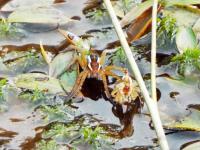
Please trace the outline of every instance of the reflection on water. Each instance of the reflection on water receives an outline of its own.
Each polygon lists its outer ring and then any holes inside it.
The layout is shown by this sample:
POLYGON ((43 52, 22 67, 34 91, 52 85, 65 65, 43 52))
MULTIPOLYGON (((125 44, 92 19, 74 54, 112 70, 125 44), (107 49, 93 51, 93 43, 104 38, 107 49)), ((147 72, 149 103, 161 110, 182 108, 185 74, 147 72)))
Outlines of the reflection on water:
POLYGON ((194 150, 198 148, 199 148, 200 144, 200 140, 196 140, 194 141, 193 141, 186 143, 181 146, 180 150, 189 149, 187 150, 191 149, 192 150, 193 149, 194 150))
MULTIPOLYGON (((138 113, 139 113, 143 104, 139 98, 138 97, 135 101, 130 104, 122 105, 116 103, 111 99, 109 100, 112 105, 112 112, 115 117, 119 119, 120 124, 121 128, 120 130, 112 131, 111 135, 112 135, 117 138, 121 138, 128 137, 132 136, 134 132, 133 121, 134 115, 138 113)), ((108 100, 105 95, 102 81, 98 80, 93 78, 94 79, 86 79, 86 80, 83 85, 82 88, 83 95, 90 98, 95 101, 98 100, 103 97, 103 98, 108 100)))
POLYGON ((127 105, 123 105, 123 106, 118 104, 114 105, 113 104, 112 110, 113 114, 118 118, 119 118, 120 123, 122 127, 123 128, 119 131, 117 136, 120 138, 129 137, 133 135, 134 131, 133 122, 133 118, 136 113, 139 113, 137 112, 141 109, 140 106, 141 108, 141 103, 139 99, 137 99, 134 103, 127 105))

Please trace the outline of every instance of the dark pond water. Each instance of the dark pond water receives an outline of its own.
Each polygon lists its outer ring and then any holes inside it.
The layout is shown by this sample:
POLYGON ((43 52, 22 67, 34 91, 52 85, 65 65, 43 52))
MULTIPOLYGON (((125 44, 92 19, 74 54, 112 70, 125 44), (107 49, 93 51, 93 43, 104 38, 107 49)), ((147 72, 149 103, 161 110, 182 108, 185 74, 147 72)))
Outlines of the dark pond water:
MULTIPOLYGON (((134 150, 159 149, 155 132, 151 125, 151 119, 145 104, 138 112, 139 102, 135 102, 132 106, 118 106, 111 101, 106 99, 103 93, 103 86, 101 81, 91 79, 87 79, 83 86, 82 91, 85 96, 82 101, 78 100, 72 104, 76 108, 80 115, 90 115, 98 120, 102 126, 111 127, 113 136, 120 140, 114 145, 115 149, 134 150)), ((33 48, 39 51, 39 42, 42 41, 46 50, 51 52, 54 55, 65 49, 69 45, 57 30, 58 27, 69 31, 81 36, 89 38, 93 47, 99 50, 104 50, 108 44, 118 40, 110 20, 106 18, 98 22, 94 22, 93 20, 88 18, 83 14, 83 10, 86 5, 86 0, 67 0, 63 3, 56 3, 52 6, 66 15, 66 17, 77 19, 76 21, 63 25, 57 24, 19 24, 18 26, 22 31, 19 35, 19 39, 12 39, 4 38, 0 40, 0 46, 2 56, 6 47, 8 53, 14 51, 26 51, 33 48)), ((42 118, 41 114, 32 107, 29 102, 23 101, 17 97, 17 92, 11 90, 7 96, 7 111, 0 113, 0 149, 34 149, 36 142, 41 139, 41 131, 47 124, 42 118)), ((200 94, 198 86, 199 82, 189 82, 183 83, 170 77, 177 78, 177 69, 175 65, 168 64, 171 54, 163 51, 163 47, 159 48, 157 75, 157 86, 160 99, 158 103, 161 117, 164 124, 182 118, 190 113, 187 107, 192 106, 198 109, 200 94)), ((149 63, 150 51, 149 38, 147 37, 134 43, 135 46, 133 52, 142 74, 146 79, 147 86, 149 86, 150 62, 149 63)), ((187 131, 165 130, 169 144, 171 150, 176 150, 180 149, 182 145, 200 139, 200 132, 187 131)), ((21 0, 0 0, 1 15, 5 16, 11 11, 15 10, 18 5, 27 5, 25 1, 21 0)), ((40 72, 47 72, 47 65, 39 66, 34 65, 24 71, 25 73, 33 71, 40 72)), ((14 78, 16 74, 22 73, 17 71, 13 73, 0 69, 0 77, 14 78)), ((37 2, 33 0, 27 4, 34 4, 37 2)), ((83 147, 80 149, 88 149, 83 147)), ((174 49, 171 51, 174 53, 174 49)))

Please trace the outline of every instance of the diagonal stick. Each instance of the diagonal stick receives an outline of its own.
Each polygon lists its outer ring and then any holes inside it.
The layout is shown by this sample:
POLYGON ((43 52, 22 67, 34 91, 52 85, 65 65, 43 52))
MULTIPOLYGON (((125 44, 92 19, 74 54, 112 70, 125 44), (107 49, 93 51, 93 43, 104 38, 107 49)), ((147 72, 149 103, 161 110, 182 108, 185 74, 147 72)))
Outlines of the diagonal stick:
POLYGON ((156 38, 157 22, 157 14, 158 0, 154 0, 152 12, 152 32, 151 47, 151 85, 152 99, 155 101, 157 101, 156 83, 156 47, 157 49, 156 42, 156 38))
POLYGON ((123 31, 117 18, 114 11, 111 3, 110 0, 104 0, 104 2, 106 6, 110 16, 113 24, 117 33, 119 39, 127 57, 129 62, 131 66, 131 68, 134 73, 136 79, 140 87, 142 93, 144 97, 146 103, 151 115, 152 119, 156 132, 162 150, 169 150, 168 144, 166 139, 164 131, 162 127, 162 124, 160 119, 158 110, 157 106, 157 102, 156 102, 150 98, 149 94, 142 77, 138 67, 133 57, 133 55, 125 37, 123 31))

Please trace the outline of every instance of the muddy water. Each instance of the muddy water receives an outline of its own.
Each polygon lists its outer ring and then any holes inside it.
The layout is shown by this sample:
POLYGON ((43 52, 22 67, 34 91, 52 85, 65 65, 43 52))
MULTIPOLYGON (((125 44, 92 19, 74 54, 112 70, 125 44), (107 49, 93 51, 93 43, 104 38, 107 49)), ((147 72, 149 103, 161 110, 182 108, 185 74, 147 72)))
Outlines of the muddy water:
MULTIPOLYGON (((113 131, 113 135, 120 139, 115 145, 115 149, 139 149, 143 150, 150 149, 159 149, 158 146, 155 132, 151 126, 151 122, 146 105, 142 109, 140 114, 138 111, 138 104, 129 107, 125 106, 121 107, 106 99, 103 93, 103 86, 101 82, 92 80, 88 80, 84 83, 82 92, 85 96, 84 100, 79 102, 77 100, 73 105, 77 107, 80 114, 89 114, 101 121, 101 125, 111 126, 113 131), (97 84, 99 88, 95 88, 97 84)), ((21 29, 24 36, 17 40, 13 39, 2 39, 0 42, 1 47, 8 48, 8 51, 19 50, 25 51, 33 47, 38 50, 40 40, 45 45, 45 49, 50 51, 54 54, 66 48, 68 45, 65 40, 56 30, 58 27, 72 32, 78 35, 86 36, 90 37, 91 43, 94 48, 101 50, 105 48, 110 43, 118 39, 113 29, 110 20, 106 19, 97 23, 85 17, 82 11, 85 5, 86 0, 68 0, 64 3, 55 4, 53 7, 63 12, 67 16, 65 17, 79 19, 66 25, 51 24, 53 25, 46 25, 20 24, 19 26, 21 29)), ((17 93, 11 93, 8 97, 8 109, 6 112, 0 113, 0 149, 30 149, 34 148, 35 143, 40 137, 40 128, 46 125, 39 113, 32 108, 28 102, 23 101, 17 98, 17 93)), ((170 79, 169 76, 174 77, 176 76, 176 66, 169 65, 168 57, 172 57, 168 54, 160 54, 158 57, 158 62, 157 75, 159 76, 157 81, 160 94, 159 105, 163 122, 178 119, 188 114, 189 115, 188 106, 200 104, 199 100, 200 94, 198 86, 198 82, 192 83, 180 83, 170 79)), ((190 142, 195 141, 200 139, 200 135, 198 132, 180 131, 174 131, 166 130, 168 142, 169 140, 170 149, 177 150, 184 144, 190 142)), ((149 38, 145 41, 137 41, 136 48, 133 52, 143 76, 148 77, 150 72, 149 53, 149 38)), ((9 6, 9 0, 6 6, 6 1, 1 1, 0 6, 1 10, 8 11, 15 9, 9 6)), ((13 0, 12 2, 17 4, 21 0, 13 0)), ((147 85, 149 85, 148 79, 146 81, 147 85)), ((2 73, 0 76, 6 76, 2 73)))

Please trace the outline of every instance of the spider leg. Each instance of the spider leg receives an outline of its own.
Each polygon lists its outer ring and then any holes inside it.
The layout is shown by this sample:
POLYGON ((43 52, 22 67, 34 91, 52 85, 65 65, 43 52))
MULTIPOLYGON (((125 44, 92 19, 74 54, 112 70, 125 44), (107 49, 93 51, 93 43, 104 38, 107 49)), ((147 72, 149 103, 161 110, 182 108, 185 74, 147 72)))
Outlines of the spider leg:
POLYGON ((117 79, 117 82, 120 82, 122 80, 121 77, 120 77, 116 74, 111 71, 114 70, 118 70, 124 73, 125 73, 125 72, 127 69, 120 67, 112 65, 110 66, 106 66, 104 69, 104 71, 107 76, 111 76, 117 79))
POLYGON ((83 84, 88 75, 89 72, 88 71, 84 71, 80 73, 72 90, 68 96, 66 97, 69 99, 73 97, 73 96, 77 96, 75 95, 80 91, 83 84))
POLYGON ((112 77, 117 79, 117 82, 121 81, 121 78, 116 74, 111 71, 107 70, 104 71, 104 72, 106 76, 112 76, 112 77))
POLYGON ((85 69, 86 68, 88 63, 86 57, 87 56, 83 53, 82 52, 80 57, 79 55, 77 58, 77 60, 82 69, 85 69))
POLYGON ((105 62, 106 56, 107 51, 103 51, 100 58, 100 63, 98 63, 102 66, 105 62))
POLYGON ((106 75, 103 73, 101 73, 101 77, 103 82, 105 93, 107 97, 107 98, 111 98, 111 95, 109 91, 107 82, 106 75))
POLYGON ((128 71, 126 70, 128 69, 124 68, 118 66, 110 65, 111 66, 107 66, 103 69, 106 70, 118 70, 124 73, 126 72, 124 71, 128 71))
POLYGON ((105 62, 107 52, 108 53, 113 53, 117 51, 115 50, 104 50, 101 55, 100 59, 100 63, 101 67, 105 62))
POLYGON ((84 49, 79 47, 76 45, 76 41, 73 39, 72 39, 69 37, 70 35, 74 37, 72 38, 79 39, 79 37, 73 34, 68 32, 68 34, 66 31, 59 29, 58 30, 66 39, 71 45, 71 47, 75 49, 80 52, 83 51, 84 51, 84 49))
POLYGON ((73 40, 69 38, 69 36, 66 32, 66 31, 59 29, 58 30, 67 40, 70 44, 75 45, 74 41, 73 40))

